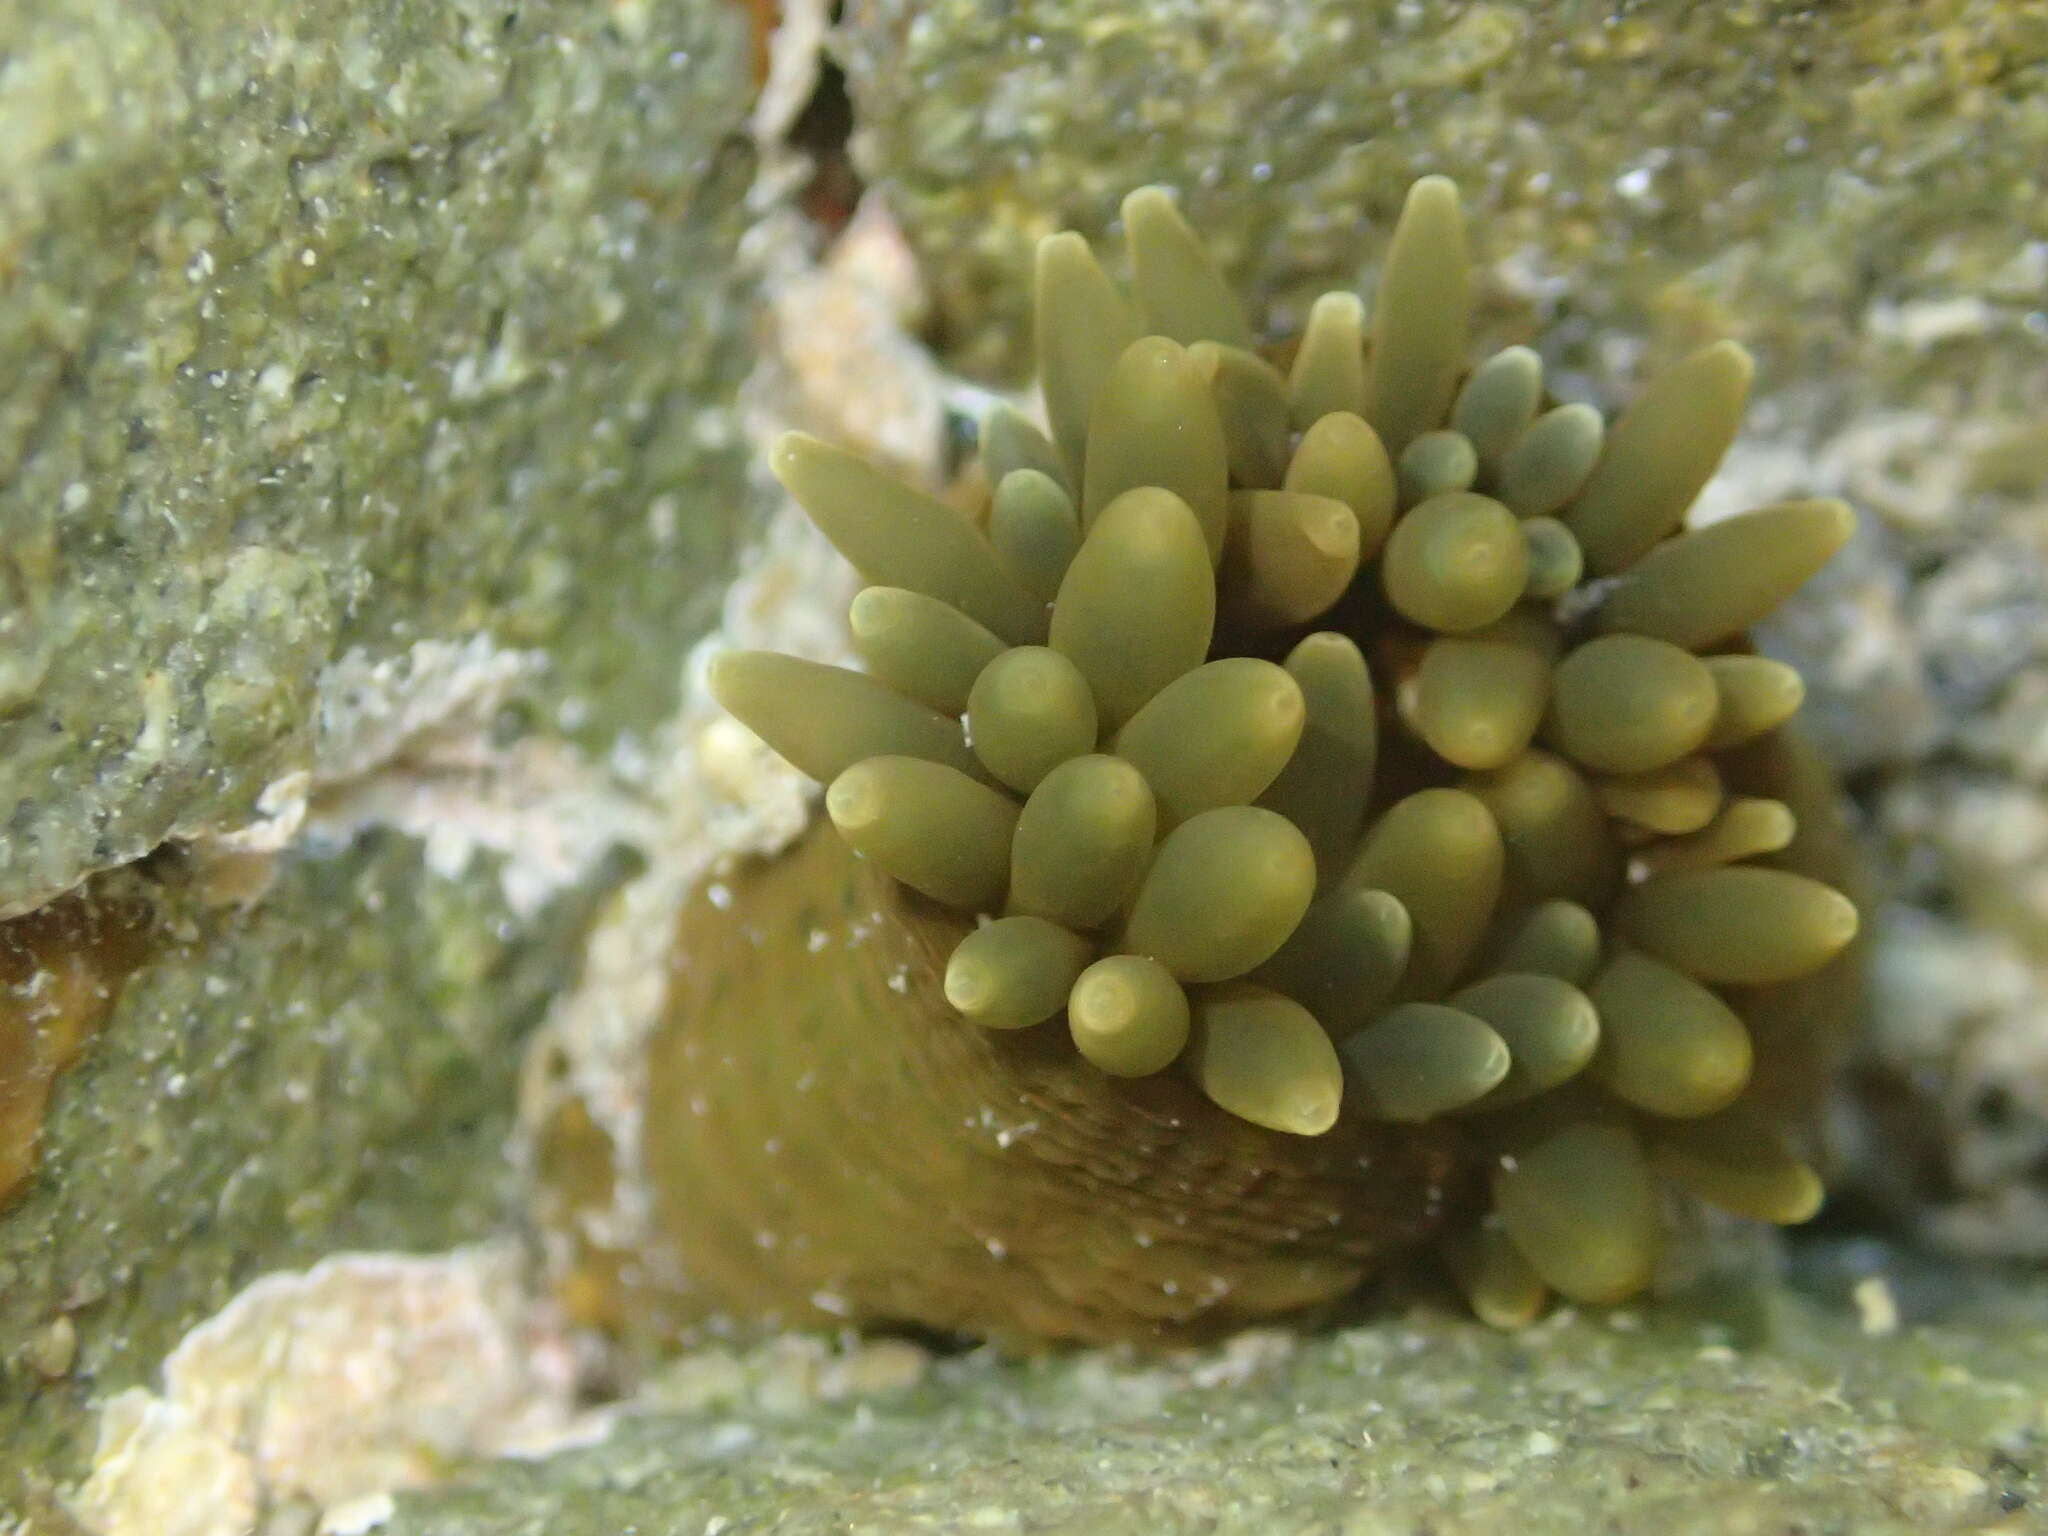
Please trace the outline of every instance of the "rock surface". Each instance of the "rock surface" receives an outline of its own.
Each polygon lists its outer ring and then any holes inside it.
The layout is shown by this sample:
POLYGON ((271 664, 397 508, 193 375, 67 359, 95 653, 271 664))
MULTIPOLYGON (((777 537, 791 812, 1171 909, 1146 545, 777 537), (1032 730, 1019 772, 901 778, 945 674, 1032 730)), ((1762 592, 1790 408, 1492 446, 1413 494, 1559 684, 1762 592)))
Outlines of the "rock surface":
POLYGON ((499 1466, 433 1491, 399 1496, 385 1536, 760 1531, 792 1536, 961 1531, 1386 1536, 1609 1532, 1756 1533, 1851 1531, 1864 1535, 2031 1529, 2043 1491, 2041 1394, 2048 1386, 2047 1299, 1994 1284, 1960 1285, 1946 1276, 1944 1302, 1902 1286, 1910 1322, 1888 1338, 1861 1333, 1836 1294, 1732 1290, 1715 1309, 1554 1318, 1524 1334, 1502 1335, 1427 1308, 1323 1337, 1247 1334, 1219 1351, 1148 1366, 1091 1354, 1006 1366, 980 1355, 937 1362, 922 1372, 856 1355, 832 1373, 786 1351, 763 1362, 703 1357, 669 1390, 688 1401, 623 1419, 604 1443, 528 1467, 499 1466))
POLYGON ((740 128, 751 97, 737 18, 715 6, 398 3, 359 13, 271 0, 136 7, 116 0, 43 0, 10 9, 0 134, 9 298, 0 328, 0 594, 0 913, 20 910, 160 844, 250 822, 265 786, 314 762, 320 670, 357 648, 380 660, 423 638, 490 637, 550 658, 522 710, 600 754, 674 696, 676 653, 709 611, 682 573, 716 569, 733 535, 738 451, 728 416, 707 412, 740 361, 734 207, 752 172, 740 128))
POLYGON ((498 1230, 517 1209, 506 1151, 522 1037, 573 970, 585 917, 621 874, 647 739, 676 706, 686 647, 707 625, 750 498, 732 396, 750 365, 751 280, 736 255, 753 168, 746 18, 723 4, 170 4, 29 0, 0 21, 0 189, 7 284, 0 347, 0 913, 26 906, 171 843, 135 873, 161 910, 158 945, 52 1100, 33 1181, 0 1215, 0 1510, 31 1480, 77 1476, 100 1401, 151 1378, 174 1342, 259 1275, 343 1248, 438 1249, 498 1230))
POLYGON ((1825 10, 1767 0, 1704 9, 1664 0, 1615 9, 1589 0, 1547 5, 1422 0, 1372 13, 1338 0, 1166 0, 1109 8, 1058 0, 999 16, 970 0, 851 0, 840 44, 854 101, 856 159, 886 189, 929 271, 947 345, 968 368, 1006 372, 1025 356, 1032 244, 1062 226, 1102 235, 1126 190, 1151 181, 1172 185, 1238 285, 1270 302, 1277 329, 1294 330, 1307 298, 1374 270, 1409 181, 1435 171, 1460 181, 1481 255, 1494 265, 1486 312, 1505 337, 1537 332, 1549 360, 1574 363, 1596 390, 1628 379, 1652 350, 1731 334, 1759 352, 1766 391, 1820 384, 1835 405, 1922 403, 1967 386, 1977 407, 2034 403, 2047 210, 2029 175, 2048 139, 2039 88, 2048 48, 2036 7, 1999 0, 1942 0, 1907 11, 1869 1, 1825 10))

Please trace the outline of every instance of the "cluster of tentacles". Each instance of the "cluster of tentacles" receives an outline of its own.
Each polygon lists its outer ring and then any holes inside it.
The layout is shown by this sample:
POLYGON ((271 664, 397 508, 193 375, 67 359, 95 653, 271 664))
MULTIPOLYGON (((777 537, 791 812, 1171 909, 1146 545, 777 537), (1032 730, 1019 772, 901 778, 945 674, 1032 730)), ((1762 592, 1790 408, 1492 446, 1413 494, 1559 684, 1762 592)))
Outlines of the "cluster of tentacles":
POLYGON ((798 768, 826 783, 829 816, 852 847, 925 897, 984 918, 950 957, 944 992, 967 1022, 996 1030, 1057 1026, 1105 1073, 1188 1072, 1216 1105, 1277 1132, 1314 1136, 1348 1113, 1408 1123, 1462 1116, 1492 1161, 1492 1215, 1452 1240, 1452 1264, 1481 1314, 1506 1322, 1536 1315, 1549 1288, 1582 1300, 1616 1300, 1646 1283, 1656 1249, 1654 1173, 1748 1216, 1795 1223, 1817 1208, 1820 1183, 1746 1091, 1757 1054, 1742 997, 1826 966, 1856 934, 1856 908, 1829 885, 1759 862, 1794 839, 1794 811, 1723 769, 1799 708, 1798 675, 1748 651, 1743 635, 1828 560, 1853 526, 1839 502, 1788 502, 1682 533, 1686 511, 1732 440, 1752 368, 1734 343, 1705 347, 1657 379, 1610 429, 1592 406, 1550 402, 1537 355, 1517 346, 1469 367, 1470 266, 1456 189, 1430 177, 1410 192, 1368 320, 1355 295, 1324 295, 1292 349, 1262 349, 1204 248, 1160 189, 1134 192, 1122 208, 1135 282, 1127 297, 1077 234, 1051 236, 1038 253, 1036 338, 1049 435, 1006 408, 984 425, 982 505, 964 512, 893 481, 852 453, 794 434, 776 449, 777 475, 869 585, 850 610, 862 673, 760 652, 721 656, 711 679, 720 700, 798 768))

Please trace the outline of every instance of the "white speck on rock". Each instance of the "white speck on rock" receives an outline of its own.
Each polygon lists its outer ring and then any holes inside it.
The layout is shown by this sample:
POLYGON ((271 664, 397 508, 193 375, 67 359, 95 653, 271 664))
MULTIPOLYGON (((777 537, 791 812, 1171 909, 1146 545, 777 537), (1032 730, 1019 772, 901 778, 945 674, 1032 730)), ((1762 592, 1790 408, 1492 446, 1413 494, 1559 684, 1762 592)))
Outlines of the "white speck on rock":
POLYGON ((389 1493, 378 1493, 330 1507, 322 1516, 316 1529, 316 1536, 364 1536, 384 1526, 395 1513, 395 1502, 389 1493))
POLYGON ((1982 335, 1998 324, 1998 310, 1978 295, 1957 295, 1945 297, 1916 299, 1900 304, 1875 303, 1866 314, 1866 324, 1872 336, 1922 350, 1952 340, 1982 335))
POLYGON ((1851 1292, 1857 1312, 1860 1331, 1866 1336, 1877 1338, 1890 1337, 1898 1332, 1901 1320, 1897 1299, 1888 1280, 1883 1275, 1872 1275, 1858 1281, 1851 1292))

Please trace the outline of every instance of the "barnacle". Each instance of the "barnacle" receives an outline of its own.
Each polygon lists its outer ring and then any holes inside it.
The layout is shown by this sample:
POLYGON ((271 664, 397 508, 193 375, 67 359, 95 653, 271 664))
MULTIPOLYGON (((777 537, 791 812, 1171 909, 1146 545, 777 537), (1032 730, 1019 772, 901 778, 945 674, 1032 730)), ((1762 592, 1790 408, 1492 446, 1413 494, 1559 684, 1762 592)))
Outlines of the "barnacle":
MULTIPOLYGON (((1685 514, 1734 436, 1752 365, 1733 342, 1706 346, 1657 379, 1610 427, 1593 407, 1550 400, 1536 353, 1518 346, 1470 365, 1471 270, 1456 189, 1432 176, 1410 191, 1370 312, 1351 294, 1325 295, 1291 354, 1266 352, 1200 242, 1158 188, 1123 205, 1135 283, 1127 296, 1072 233, 1045 241, 1037 267, 1037 340, 1049 435, 1005 407, 983 429, 986 503, 969 514, 886 478, 851 452, 795 434, 774 450, 775 473, 867 583, 850 615, 865 674, 754 652, 721 656, 709 679, 719 701, 826 790, 826 811, 844 842, 913 896, 901 921, 930 925, 951 1019, 987 1071, 1099 1073, 1116 1082, 1176 1077, 1277 1148, 1353 1128, 1445 1148, 1454 1169, 1423 1201, 1475 1310, 1495 1322, 1526 1321, 1550 1294, 1608 1303, 1646 1285, 1659 1247, 1658 1179, 1767 1222, 1804 1221, 1821 1196, 1793 1136, 1831 1027, 1826 980, 1857 933, 1856 907, 1829 882, 1828 796, 1784 727, 1802 698, 1796 673, 1748 652, 1744 633, 1822 566, 1853 528, 1841 503, 1795 501, 1683 532, 1685 514)), ((1367 1158, 1321 1172, 1368 1183, 1386 1176, 1367 1158)))

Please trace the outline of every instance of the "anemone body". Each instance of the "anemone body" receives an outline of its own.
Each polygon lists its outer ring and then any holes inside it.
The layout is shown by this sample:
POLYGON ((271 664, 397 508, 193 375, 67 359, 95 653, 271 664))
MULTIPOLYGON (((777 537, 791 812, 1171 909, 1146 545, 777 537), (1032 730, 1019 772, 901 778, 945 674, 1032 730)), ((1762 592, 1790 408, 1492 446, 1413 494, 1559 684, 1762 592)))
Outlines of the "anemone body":
POLYGON ((728 908, 696 907, 679 935, 669 1023, 654 1045, 648 1167, 682 1310, 898 1320, 1005 1337, 1182 1338, 1327 1300, 1431 1234, 1482 1317, 1526 1321, 1550 1294, 1609 1303, 1644 1288, 1657 1262, 1660 1180, 1764 1220, 1805 1220, 1820 1188, 1797 1141, 1853 1005, 1856 919, 1829 782, 1788 732, 1797 676, 1749 654, 1743 633, 1822 565, 1854 526, 1840 503, 1792 502, 1687 533, 1683 516, 1732 438, 1752 368, 1739 346, 1708 346, 1654 381, 1610 429, 1592 407, 1550 400, 1533 352, 1465 356, 1471 276, 1455 189, 1430 177, 1412 191, 1369 314, 1347 294, 1317 305, 1287 376, 1265 358, 1199 242, 1157 188, 1125 203, 1137 289, 1126 298, 1075 236, 1049 240, 1039 267, 1038 330, 1050 436, 1006 410, 983 436, 991 506, 959 513, 812 439, 785 440, 777 473, 869 582, 852 616, 877 679, 754 654, 723 657, 711 677, 720 701, 827 789, 831 821, 778 863, 743 873, 728 908))
POLYGON ((973 922, 883 875, 820 822, 788 854, 734 873, 723 906, 698 896, 683 915, 670 967, 670 1003, 651 1045, 647 1072, 662 1109, 647 1119, 640 1179, 654 1192, 654 1248, 625 1257, 583 1250, 571 1292, 610 1292, 606 1302, 667 1333, 735 1314, 783 1327, 905 1322, 1023 1345, 1039 1339, 1193 1341, 1342 1297, 1392 1253, 1415 1246, 1437 1223, 1457 1168, 1448 1127, 1423 1137, 1355 1115, 1325 1137, 1276 1136, 1216 1106, 1178 1072, 1124 1078, 1081 1064, 1063 1029, 992 1030, 964 1024, 944 995, 945 966, 973 922))

